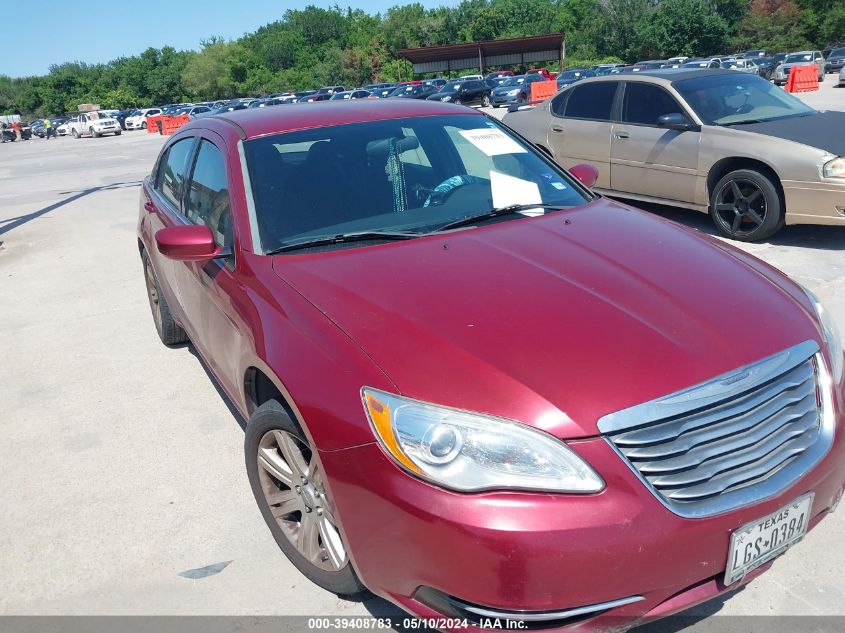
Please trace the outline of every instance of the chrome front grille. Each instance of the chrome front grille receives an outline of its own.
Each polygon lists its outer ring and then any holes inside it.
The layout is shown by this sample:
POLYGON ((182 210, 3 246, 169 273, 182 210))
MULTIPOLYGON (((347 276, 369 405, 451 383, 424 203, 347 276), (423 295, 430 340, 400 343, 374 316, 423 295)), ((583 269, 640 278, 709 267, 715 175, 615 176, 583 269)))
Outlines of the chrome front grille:
POLYGON ((682 516, 701 517, 727 511, 776 494, 798 479, 822 458, 832 443, 832 420, 826 420, 824 367, 815 342, 807 341, 766 359, 680 392, 603 417, 598 428, 634 471, 670 510, 682 516))

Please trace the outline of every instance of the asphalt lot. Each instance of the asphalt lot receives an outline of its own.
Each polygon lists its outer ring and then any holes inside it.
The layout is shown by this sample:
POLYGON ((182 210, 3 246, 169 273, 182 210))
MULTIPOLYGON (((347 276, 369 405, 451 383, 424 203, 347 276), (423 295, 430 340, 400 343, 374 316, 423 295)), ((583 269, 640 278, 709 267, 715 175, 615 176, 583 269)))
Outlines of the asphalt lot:
MULTIPOLYGON (((190 347, 167 349, 158 342, 148 307, 135 238, 139 183, 150 169, 164 138, 134 131, 115 138, 42 140, 0 145, 0 482, 0 614, 358 615, 396 613, 383 601, 347 602, 315 587, 290 565, 269 536, 249 490, 242 459, 242 422, 221 396, 190 347), (223 563, 214 569, 182 576, 185 572, 223 563)), ((845 510, 838 510, 760 578, 741 591, 695 609, 700 615, 845 615, 845 510)), ((845 328, 845 227, 788 227, 767 243, 740 246, 778 267, 818 293, 845 328)), ((845 89, 833 89, 830 75, 820 92, 803 96, 812 106, 845 110, 845 89)), ((708 217, 682 209, 651 209, 697 229, 712 232, 708 217)), ((660 630, 676 630, 679 626, 665 623, 660 630)))

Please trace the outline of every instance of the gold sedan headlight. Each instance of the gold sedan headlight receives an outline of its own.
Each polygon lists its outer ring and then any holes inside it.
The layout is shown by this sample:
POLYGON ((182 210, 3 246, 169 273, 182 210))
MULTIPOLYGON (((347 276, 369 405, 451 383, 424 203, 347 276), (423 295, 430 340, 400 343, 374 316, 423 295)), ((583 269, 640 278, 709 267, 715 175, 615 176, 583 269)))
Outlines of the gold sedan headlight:
POLYGON ((823 169, 823 176, 827 178, 845 178, 845 157, 837 157, 824 164, 823 169))

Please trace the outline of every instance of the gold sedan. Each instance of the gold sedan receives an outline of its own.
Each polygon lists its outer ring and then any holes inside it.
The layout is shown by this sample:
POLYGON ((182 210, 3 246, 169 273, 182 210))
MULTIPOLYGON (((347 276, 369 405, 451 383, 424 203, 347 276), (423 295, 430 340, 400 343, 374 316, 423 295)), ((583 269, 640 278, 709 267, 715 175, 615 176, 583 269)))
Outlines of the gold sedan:
POLYGON ((670 69, 587 79, 567 88, 532 109, 509 112, 503 122, 544 150, 566 168, 589 161, 599 170, 595 190, 618 197, 690 208, 709 213, 719 232, 735 240, 752 241, 769 238, 785 224, 845 224, 845 112, 819 112, 760 77, 727 70, 670 69))

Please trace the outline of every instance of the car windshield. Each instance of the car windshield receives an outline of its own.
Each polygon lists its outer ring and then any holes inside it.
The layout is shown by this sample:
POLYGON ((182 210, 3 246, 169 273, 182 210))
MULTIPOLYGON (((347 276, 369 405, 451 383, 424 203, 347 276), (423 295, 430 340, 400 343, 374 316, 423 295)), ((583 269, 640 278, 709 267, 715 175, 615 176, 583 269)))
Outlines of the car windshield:
POLYGON ((755 74, 737 73, 727 73, 681 80, 672 84, 696 112, 705 124, 716 125, 731 125, 811 114, 817 112, 794 97, 755 74))
POLYGON ((794 53, 786 56, 785 63, 791 63, 809 61, 813 61, 813 55, 810 53, 794 53))
POLYGON ((458 81, 454 82, 450 82, 445 85, 442 89, 443 92, 450 91, 458 91, 465 81, 458 81))
POLYGON ((507 86, 519 86, 524 83, 526 77, 522 76, 517 76, 509 79, 502 85, 507 86))
POLYGON ((839 48, 831 51, 829 57, 845 57, 845 48, 839 48))
POLYGON ((701 61, 686 62, 681 66, 688 68, 705 68, 709 66, 710 62, 705 60, 701 61))
POLYGON ((558 80, 575 79, 582 75, 586 71, 582 70, 570 70, 561 73, 558 77, 558 80))
POLYGON ((244 142, 262 251, 267 252, 312 240, 351 233, 390 232, 427 233, 454 222, 514 204, 529 204, 527 212, 503 216, 511 219, 544 213, 532 204, 566 208, 584 204, 590 197, 572 178, 493 120, 475 114, 419 117, 331 126, 262 137, 244 142))

